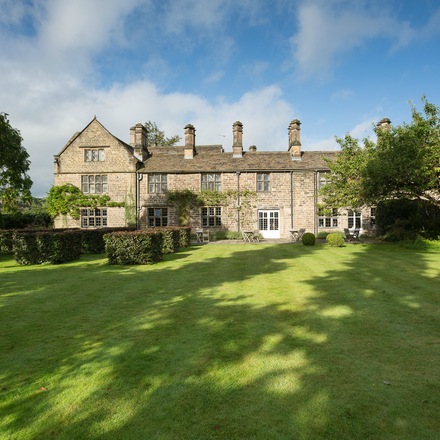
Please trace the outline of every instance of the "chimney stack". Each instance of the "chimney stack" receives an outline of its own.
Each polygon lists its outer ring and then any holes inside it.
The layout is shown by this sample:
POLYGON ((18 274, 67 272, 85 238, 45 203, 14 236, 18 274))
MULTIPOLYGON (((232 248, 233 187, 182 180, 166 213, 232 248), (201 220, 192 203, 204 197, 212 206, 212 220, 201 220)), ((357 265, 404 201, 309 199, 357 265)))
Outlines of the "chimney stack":
POLYGON ((192 159, 194 158, 195 150, 195 131, 196 131, 193 125, 192 124, 188 124, 184 127, 185 131, 185 139, 184 158, 187 159, 192 159))
POLYGON ((377 126, 381 131, 385 132, 390 130, 391 126, 391 120, 388 118, 383 118, 377 125, 377 126))
POLYGON ((236 121, 233 125, 233 157, 236 158, 241 158, 243 155, 243 144, 242 137, 243 129, 243 125, 240 121, 236 121))
POLYGON ((300 128, 301 122, 297 119, 293 119, 288 127, 289 145, 289 151, 291 155, 292 160, 301 160, 301 151, 300 132, 300 128))
POLYGON ((139 123, 134 126, 130 128, 130 144, 134 150, 134 155, 138 160, 143 161, 147 158, 148 154, 147 143, 147 131, 145 127, 140 123, 139 123))

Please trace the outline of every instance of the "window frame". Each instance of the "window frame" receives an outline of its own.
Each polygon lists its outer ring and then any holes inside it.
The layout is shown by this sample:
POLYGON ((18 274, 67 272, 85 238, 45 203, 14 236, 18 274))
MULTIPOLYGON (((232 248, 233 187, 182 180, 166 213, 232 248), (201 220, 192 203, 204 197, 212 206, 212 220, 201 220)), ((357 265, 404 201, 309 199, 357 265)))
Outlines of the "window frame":
POLYGON ((257 192, 270 192, 271 190, 271 184, 270 186, 271 180, 271 173, 265 172, 261 172, 263 173, 257 173, 256 180, 256 188, 257 192))
POLYGON ((318 188, 319 190, 329 183, 330 172, 328 171, 319 171, 318 174, 318 188))
POLYGON ((108 208, 81 208, 81 228, 104 228, 108 226, 108 208))
POLYGON ((168 207, 147 207, 147 221, 148 227, 154 228, 155 227, 164 227, 168 226, 168 207))
POLYGON ((371 207, 370 210, 370 225, 371 227, 375 227, 376 225, 376 219, 377 211, 377 207, 371 207))
POLYGON ((347 223, 348 229, 361 229, 362 227, 362 212, 351 209, 347 209, 347 223))
POLYGON ((327 210, 324 208, 318 208, 318 227, 321 228, 331 229, 332 228, 339 228, 339 212, 338 208, 328 208, 327 210))
POLYGON ((204 191, 215 191, 220 192, 221 190, 221 173, 205 173, 201 174, 201 190, 204 191))
POLYGON ((213 228, 222 226, 222 206, 207 206, 201 208, 201 223, 203 228, 213 228))
POLYGON ((104 148, 86 148, 84 151, 84 161, 87 162, 104 162, 105 160, 105 155, 104 148))
POLYGON ((159 173, 154 173, 152 174, 148 174, 148 193, 152 194, 156 194, 163 193, 167 192, 167 174, 159 173))
POLYGON ((81 177, 81 191, 85 194, 108 194, 108 174, 82 174, 81 177))

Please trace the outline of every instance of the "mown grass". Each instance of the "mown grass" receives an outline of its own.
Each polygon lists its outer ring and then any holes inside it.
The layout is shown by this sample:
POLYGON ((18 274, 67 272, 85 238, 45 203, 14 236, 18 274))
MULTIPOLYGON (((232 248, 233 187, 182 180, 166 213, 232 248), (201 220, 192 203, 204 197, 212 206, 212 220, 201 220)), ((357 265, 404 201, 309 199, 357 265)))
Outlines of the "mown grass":
POLYGON ((0 438, 5 439, 434 439, 440 438, 440 291, 439 287, 440 253, 407 249, 394 245, 352 245, 346 246, 258 245, 210 245, 190 248, 153 266, 108 266, 103 256, 90 256, 66 265, 21 267, 9 258, 0 256, 0 438))

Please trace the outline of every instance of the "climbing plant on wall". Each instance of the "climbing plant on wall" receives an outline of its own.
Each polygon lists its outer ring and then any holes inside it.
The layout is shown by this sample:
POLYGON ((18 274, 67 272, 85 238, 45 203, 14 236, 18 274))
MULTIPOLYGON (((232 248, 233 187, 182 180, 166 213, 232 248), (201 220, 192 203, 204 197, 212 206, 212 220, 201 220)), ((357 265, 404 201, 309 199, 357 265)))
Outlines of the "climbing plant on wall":
POLYGON ((53 186, 50 190, 47 199, 47 211, 51 216, 53 218, 60 214, 63 215, 68 215, 75 219, 80 219, 80 209, 86 207, 93 208, 106 206, 107 207, 123 207, 125 203, 113 202, 108 195, 84 195, 79 188, 71 184, 65 184, 63 185, 53 186))
POLYGON ((191 209, 201 205, 201 201, 198 194, 188 189, 184 190, 180 190, 172 191, 167 192, 167 199, 168 203, 175 205, 178 211, 179 219, 179 225, 184 226, 189 225, 190 213, 191 209))
POLYGON ((198 194, 188 189, 180 191, 169 191, 167 194, 167 201, 177 207, 179 214, 179 224, 183 226, 188 225, 192 208, 204 206, 225 206, 234 207, 234 209, 250 208, 252 198, 256 197, 256 192, 246 190, 240 191, 228 190, 223 192, 207 190, 199 193, 198 194), (239 199, 240 201, 240 206, 236 206, 239 199))

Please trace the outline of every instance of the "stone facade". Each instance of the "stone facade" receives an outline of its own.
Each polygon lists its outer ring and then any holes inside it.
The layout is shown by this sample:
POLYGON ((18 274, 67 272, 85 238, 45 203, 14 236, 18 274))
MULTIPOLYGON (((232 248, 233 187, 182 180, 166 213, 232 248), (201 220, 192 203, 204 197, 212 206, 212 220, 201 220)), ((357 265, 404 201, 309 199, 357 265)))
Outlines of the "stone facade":
MULTIPOLYGON (((295 118, 288 127, 288 147, 285 152, 260 152, 253 146, 246 152, 243 148, 243 124, 237 120, 233 125, 233 146, 228 153, 219 145, 196 146, 195 128, 189 123, 185 128, 185 145, 172 147, 147 146, 146 129, 140 123, 130 129, 130 144, 125 143, 111 134, 95 117, 80 133, 76 133, 55 158, 54 169, 54 185, 70 183, 91 194, 107 194, 114 202, 123 202, 137 214, 137 225, 142 228, 163 225, 178 225, 179 213, 176 207, 167 203, 166 191, 190 190, 197 193, 205 189, 218 189, 227 196, 219 206, 198 207, 191 210, 189 220, 192 228, 203 228, 259 231, 264 237, 287 238, 292 230, 303 228, 311 232, 342 230, 347 227, 368 229, 372 222, 369 209, 357 215, 343 209, 324 215, 319 209, 319 186, 323 175, 328 169, 325 159, 333 157, 336 152, 301 151, 300 132, 300 122, 295 118)), ((95 213, 82 212, 82 218, 77 221, 66 217, 56 219, 56 227, 73 227, 126 226, 130 220, 127 208, 103 208, 95 213), (88 214, 97 216, 97 220, 88 218, 88 214)))

